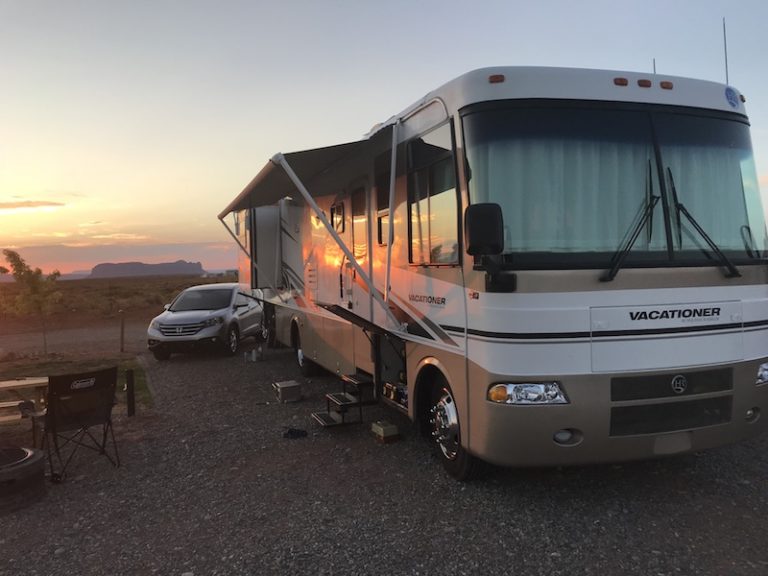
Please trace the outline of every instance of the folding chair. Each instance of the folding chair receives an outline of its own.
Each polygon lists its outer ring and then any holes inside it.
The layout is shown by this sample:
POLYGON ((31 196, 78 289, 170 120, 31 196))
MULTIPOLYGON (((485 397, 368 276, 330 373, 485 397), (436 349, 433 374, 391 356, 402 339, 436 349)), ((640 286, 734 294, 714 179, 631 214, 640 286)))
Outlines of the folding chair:
POLYGON ((36 427, 42 424, 43 430, 41 446, 47 453, 52 482, 63 481, 68 466, 79 448, 84 448, 105 456, 117 468, 120 462, 113 431, 111 415, 114 404, 117 380, 117 367, 94 371, 50 377, 48 387, 45 410, 35 412, 32 403, 23 403, 20 407, 23 416, 32 417, 35 436, 36 427), (108 435, 112 444, 112 456, 108 451, 108 435))

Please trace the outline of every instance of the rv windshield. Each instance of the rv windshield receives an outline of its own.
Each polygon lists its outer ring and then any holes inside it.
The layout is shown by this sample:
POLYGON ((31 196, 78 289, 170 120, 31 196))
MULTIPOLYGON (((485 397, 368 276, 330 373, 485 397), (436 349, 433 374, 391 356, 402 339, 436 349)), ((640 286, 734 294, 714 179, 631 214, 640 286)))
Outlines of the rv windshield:
POLYGON ((719 257, 687 218, 678 218, 682 204, 713 242, 735 264, 757 263, 764 257, 767 239, 748 127, 743 117, 697 110, 652 106, 623 106, 606 103, 511 103, 478 105, 464 110, 463 123, 471 203, 494 202, 502 206, 505 228, 505 259, 520 268, 575 267, 606 267, 656 195, 662 199, 645 221, 624 262, 623 267, 663 265, 717 265, 719 257), (676 197, 672 198, 670 176, 674 177, 676 197))

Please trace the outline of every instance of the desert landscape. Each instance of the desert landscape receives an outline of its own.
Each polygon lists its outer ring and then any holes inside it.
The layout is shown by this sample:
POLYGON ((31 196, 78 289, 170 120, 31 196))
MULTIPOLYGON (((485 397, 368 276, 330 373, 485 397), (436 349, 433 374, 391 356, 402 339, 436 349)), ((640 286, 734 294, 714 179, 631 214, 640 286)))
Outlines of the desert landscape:
POLYGON ((54 309, 48 314, 36 316, 15 314, 11 304, 19 293, 19 286, 15 283, 0 283, 0 379, 14 377, 30 371, 38 372, 41 365, 76 369, 78 363, 88 360, 120 358, 124 360, 134 357, 146 348, 146 329, 151 318, 161 312, 164 304, 169 303, 176 294, 190 285, 235 280, 232 276, 201 277, 181 276, 150 276, 135 278, 106 278, 57 281, 56 288, 60 295, 54 309))

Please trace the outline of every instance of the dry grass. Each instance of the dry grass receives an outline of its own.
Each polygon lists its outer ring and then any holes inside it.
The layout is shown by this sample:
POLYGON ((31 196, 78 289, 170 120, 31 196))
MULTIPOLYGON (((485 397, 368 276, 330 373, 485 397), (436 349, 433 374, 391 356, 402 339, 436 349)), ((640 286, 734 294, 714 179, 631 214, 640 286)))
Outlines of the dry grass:
MULTIPOLYGON (((164 304, 169 303, 178 292, 191 285, 208 283, 237 281, 234 276, 225 276, 205 278, 193 276, 154 276, 148 277, 68 280, 56 282, 62 299, 52 314, 46 320, 46 324, 54 328, 62 326, 72 327, 89 320, 115 317, 122 311, 128 315, 144 314, 148 310, 159 312, 164 304)), ((18 292, 18 287, 14 282, 0 283, 0 333, 11 333, 31 324, 40 325, 40 318, 21 318, 14 314, 12 304, 18 292)))

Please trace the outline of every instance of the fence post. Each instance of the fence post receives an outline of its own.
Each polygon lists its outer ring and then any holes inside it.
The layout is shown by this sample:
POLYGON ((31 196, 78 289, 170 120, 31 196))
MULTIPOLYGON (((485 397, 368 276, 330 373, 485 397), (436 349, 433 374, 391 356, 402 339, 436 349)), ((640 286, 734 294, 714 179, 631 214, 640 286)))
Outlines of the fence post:
POLYGON ((135 415, 135 399, 134 376, 134 370, 129 368, 126 372, 126 392, 127 414, 130 418, 135 415))
POLYGON ((124 311, 119 309, 120 319, 120 353, 124 352, 125 330, 125 320, 124 311))

